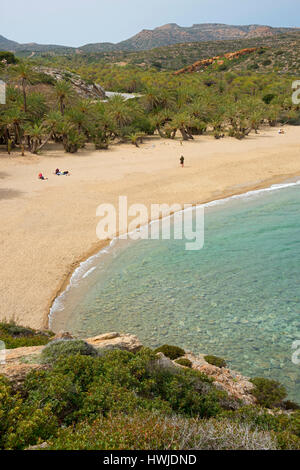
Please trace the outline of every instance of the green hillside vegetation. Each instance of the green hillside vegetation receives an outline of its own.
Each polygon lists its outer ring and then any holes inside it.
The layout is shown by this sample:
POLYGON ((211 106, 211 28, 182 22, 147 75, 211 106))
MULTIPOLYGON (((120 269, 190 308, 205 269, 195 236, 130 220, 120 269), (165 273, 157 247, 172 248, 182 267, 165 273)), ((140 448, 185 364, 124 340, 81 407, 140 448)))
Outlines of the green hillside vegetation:
POLYGON ((276 382, 263 379, 254 379, 256 386, 254 391, 259 398, 258 404, 264 401, 272 413, 261 405, 247 406, 215 387, 213 380, 197 370, 192 370, 189 364, 182 363, 182 367, 167 369, 160 366, 155 352, 143 347, 137 354, 119 350, 96 350, 83 341, 75 340, 59 340, 48 343, 41 355, 41 363, 47 362, 46 370, 32 370, 21 384, 11 383, 0 375, 0 449, 22 449, 45 442, 48 449, 216 449, 300 449, 300 415, 295 404, 291 407, 294 411, 284 412, 289 402, 284 402, 285 390, 276 382))
POLYGON ((246 69, 248 65, 252 65, 252 58, 260 66, 255 70, 262 73, 271 71, 275 69, 285 73, 299 73, 300 69, 300 60, 299 56, 300 42, 300 32, 295 32, 276 36, 222 41, 196 42, 159 47, 143 51, 108 51, 61 55, 54 56, 45 52, 39 56, 34 56, 32 60, 42 60, 43 62, 51 64, 56 63, 63 67, 83 67, 93 63, 110 64, 124 63, 134 65, 145 68, 154 67, 158 70, 177 70, 192 64, 196 61, 231 52, 246 48, 256 47, 259 48, 267 48, 264 56, 259 52, 250 58, 246 58, 238 63, 232 62, 229 67, 235 69, 246 69), (267 60, 272 62, 265 64, 267 60))
MULTIPOLYGON (((257 132, 262 125, 274 126, 278 123, 299 123, 299 106, 293 105, 291 99, 292 76, 276 73, 258 74, 251 69, 234 71, 220 70, 220 66, 216 64, 201 73, 186 74, 177 76, 168 71, 159 71, 155 68, 144 69, 136 66, 122 67, 110 64, 94 63, 87 65, 76 65, 78 61, 70 57, 69 66, 64 69, 65 80, 57 82, 52 77, 38 71, 36 62, 28 60, 15 64, 1 64, 0 76, 7 84, 7 103, 0 108, 0 148, 9 153, 15 149, 24 152, 39 153, 51 142, 61 143, 66 152, 75 153, 88 143, 93 143, 96 149, 107 149, 112 142, 128 142, 138 146, 143 142, 143 137, 157 133, 163 138, 174 139, 178 133, 183 140, 193 139, 195 135, 211 134, 218 138, 227 135, 241 139, 245 137, 252 131, 257 132), (106 102, 82 99, 74 90, 68 79, 68 71, 79 73, 87 83, 97 82, 107 90, 122 92, 139 92, 143 96, 127 101, 118 95, 106 102)), ((61 62, 60 58, 52 61, 54 66, 61 62)), ((260 57, 266 57, 267 51, 260 57)))

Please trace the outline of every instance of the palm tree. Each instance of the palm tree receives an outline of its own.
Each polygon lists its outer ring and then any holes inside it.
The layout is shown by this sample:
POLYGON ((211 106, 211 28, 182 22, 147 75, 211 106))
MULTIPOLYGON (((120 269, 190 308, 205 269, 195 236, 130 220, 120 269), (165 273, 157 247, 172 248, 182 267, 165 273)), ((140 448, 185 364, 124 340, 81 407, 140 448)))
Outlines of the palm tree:
POLYGON ((10 154, 12 142, 10 134, 10 130, 9 128, 11 121, 10 122, 10 118, 6 113, 2 113, 0 117, 0 128, 2 132, 1 133, 3 136, 3 140, 6 145, 8 154, 10 154))
POLYGON ((18 64, 14 70, 16 76, 18 80, 20 80, 22 88, 23 96, 23 101, 24 111, 26 114, 27 110, 27 103, 26 86, 28 82, 31 78, 33 75, 32 69, 26 64, 22 62, 23 63, 18 64))
POLYGON ((109 115, 115 123, 118 128, 122 128, 131 124, 134 118, 133 114, 130 109, 124 98, 120 95, 116 95, 108 101, 108 113, 109 115))
POLYGON ((165 108, 171 109, 175 107, 176 101, 173 94, 167 90, 162 88, 149 88, 143 97, 142 100, 145 110, 149 112, 165 108))
POLYGON ((26 118, 30 121, 34 123, 40 121, 48 111, 48 107, 44 94, 34 92, 27 95, 27 114, 26 118))
POLYGON ((171 112, 168 110, 164 110, 154 115, 151 119, 151 123, 157 131, 162 138, 166 138, 167 136, 162 130, 166 124, 167 123, 171 121, 171 112))
POLYGON ((183 140, 193 139, 193 137, 190 131, 190 130, 195 124, 195 119, 192 117, 186 112, 182 112, 174 116, 172 120, 168 125, 168 127, 172 130, 171 137, 172 138, 174 138, 176 134, 176 131, 179 130, 182 136, 183 140))
POLYGON ((89 121, 89 119, 88 115, 84 112, 77 108, 72 108, 67 112, 66 117, 67 121, 68 121, 73 124, 77 127, 79 133, 85 132, 88 135, 87 129, 89 121))
POLYGON ((65 102, 67 98, 70 98, 73 94, 73 90, 71 85, 68 81, 61 80, 56 83, 55 88, 55 92, 57 97, 59 101, 61 114, 64 115, 65 106, 65 102))
POLYGON ((10 135, 12 131, 15 137, 14 140, 15 145, 16 144, 20 144, 23 136, 22 137, 23 132, 21 127, 24 122, 25 117, 23 113, 19 108, 15 107, 12 107, 6 111, 4 115, 5 124, 10 135))
POLYGON ((66 152, 71 153, 75 153, 77 152, 79 148, 83 147, 84 143, 84 140, 82 135, 78 134, 74 129, 70 129, 68 133, 65 135, 64 146, 66 152))
POLYGON ((52 137, 56 142, 60 140, 58 136, 59 132, 59 127, 63 119, 61 115, 58 111, 51 111, 44 117, 43 124, 44 126, 48 131, 51 135, 51 139, 52 137))
POLYGON ((29 126, 25 129, 25 134, 28 138, 29 149, 31 153, 35 154, 44 147, 44 146, 48 141, 50 137, 49 135, 41 144, 42 139, 45 135, 45 129, 42 124, 35 124, 32 126, 33 125, 29 126))
POLYGON ((263 113, 261 110, 257 110, 252 112, 249 117, 251 125, 251 127, 255 132, 255 134, 258 134, 258 130, 261 123, 263 119, 263 113))
POLYGON ((138 132, 130 134, 127 136, 129 140, 130 140, 132 144, 139 148, 139 143, 143 143, 143 137, 146 135, 143 133, 138 132))

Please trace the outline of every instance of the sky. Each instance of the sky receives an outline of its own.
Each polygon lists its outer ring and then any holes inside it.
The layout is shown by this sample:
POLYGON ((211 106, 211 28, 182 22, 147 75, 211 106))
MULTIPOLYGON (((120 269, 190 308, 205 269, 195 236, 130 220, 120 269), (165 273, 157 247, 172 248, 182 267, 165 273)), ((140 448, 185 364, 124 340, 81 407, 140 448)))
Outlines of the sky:
POLYGON ((176 23, 182 26, 189 26, 200 23, 253 24, 266 24, 272 26, 300 26, 300 0, 147 0, 49 0, 0 0, 0 34, 9 39, 22 43, 36 42, 43 44, 58 44, 70 46, 80 46, 88 43, 101 42, 119 42, 129 38, 143 29, 152 29, 167 23, 176 23))

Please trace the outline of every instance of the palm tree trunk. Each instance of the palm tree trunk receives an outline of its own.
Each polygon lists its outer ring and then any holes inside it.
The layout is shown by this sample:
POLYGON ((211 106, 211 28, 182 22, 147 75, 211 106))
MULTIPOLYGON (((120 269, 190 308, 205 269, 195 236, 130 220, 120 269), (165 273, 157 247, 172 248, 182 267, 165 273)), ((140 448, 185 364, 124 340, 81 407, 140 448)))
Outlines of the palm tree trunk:
POLYGON ((182 135, 183 140, 187 141, 189 139, 188 135, 183 127, 182 127, 179 129, 182 135))
POLYGON ((16 145, 17 145, 21 142, 20 129, 19 124, 15 123, 14 125, 15 133, 16 145))
POLYGON ((64 102, 63 98, 60 98, 60 106, 61 114, 64 115, 64 102))
POLYGON ((27 105, 26 88, 26 82, 24 78, 23 77, 22 82, 23 96, 24 110, 25 114, 27 111, 27 105))
POLYGON ((46 138, 39 146, 37 149, 38 152, 40 150, 47 144, 51 137, 51 132, 46 138))

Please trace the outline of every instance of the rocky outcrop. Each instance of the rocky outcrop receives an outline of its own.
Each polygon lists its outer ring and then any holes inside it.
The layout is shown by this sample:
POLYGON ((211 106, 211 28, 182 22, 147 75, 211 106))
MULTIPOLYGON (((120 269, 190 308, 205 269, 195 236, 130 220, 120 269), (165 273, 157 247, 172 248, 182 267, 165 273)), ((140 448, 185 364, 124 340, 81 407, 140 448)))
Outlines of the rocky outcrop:
MULTIPOLYGON (((24 380, 27 374, 32 370, 39 370, 48 368, 49 366, 40 363, 39 358, 44 346, 34 346, 32 347, 24 347, 12 349, 7 349, 5 352, 5 363, 0 365, 0 374, 5 376, 12 381, 13 385, 17 388, 24 380)), ((136 352, 143 346, 135 335, 117 333, 113 332, 86 339, 87 342, 97 349, 100 350, 120 349, 132 352, 136 352)), ((68 333, 60 333, 50 340, 65 339, 72 339, 72 336, 68 333)))
POLYGON ((45 346, 35 346, 31 347, 24 347, 13 349, 7 349, 5 356, 5 364, 0 364, 0 373, 9 379, 12 383, 16 389, 24 380, 27 374, 32 370, 42 369, 46 369, 48 367, 39 363, 38 359, 42 350, 45 346))
MULTIPOLYGON (((229 369, 224 367, 220 368, 210 364, 205 360, 203 354, 196 355, 188 351, 183 357, 187 358, 192 364, 192 369, 200 371, 209 377, 213 379, 214 386, 218 389, 227 392, 229 396, 240 400, 245 404, 254 404, 256 400, 255 399, 251 392, 254 386, 249 380, 249 378, 229 369)), ((185 366, 180 365, 174 361, 172 361, 166 357, 161 352, 157 354, 157 360, 152 364, 152 368, 158 368, 174 373, 185 366)))
MULTIPOLYGON (((184 356, 191 361, 193 369, 198 370, 214 380, 214 385, 219 389, 227 392, 230 396, 241 400, 246 404, 250 404, 255 403, 255 398, 250 394, 253 386, 249 379, 236 372, 226 368, 220 368, 212 365, 207 362, 202 354, 196 355, 188 351, 184 356)), ((6 355, 5 364, 0 365, 0 374, 2 374, 11 380, 16 388, 23 382, 28 372, 32 370, 39 370, 48 368, 50 366, 40 363, 40 354, 45 346, 34 346, 6 350, 6 355)), ((85 341, 91 345, 99 351, 119 349, 129 351, 134 353, 138 351, 142 348, 142 344, 135 335, 112 332, 85 339, 85 341)), ((166 357, 162 352, 156 354, 156 358, 149 366, 152 370, 157 369, 167 371, 176 374, 185 366, 180 365, 166 357)), ((73 338, 71 334, 64 332, 57 335, 50 340, 64 339, 67 340, 73 338)))
POLYGON ((174 75, 180 75, 180 74, 196 72, 209 66, 215 64, 213 63, 218 63, 219 65, 223 64, 225 60, 233 60, 245 55, 248 55, 255 52, 259 48, 253 48, 248 48, 244 49, 234 52, 227 53, 222 56, 217 56, 210 58, 197 61, 193 64, 187 67, 181 69, 175 72, 174 71, 174 75))
POLYGON ((85 341, 90 344, 97 349, 103 349, 107 350, 116 349, 126 350, 132 352, 136 352, 143 347, 137 336, 128 334, 121 334, 113 332, 86 339, 85 341))
POLYGON ((255 403, 255 399, 251 392, 254 387, 249 378, 242 375, 225 367, 220 368, 206 362, 203 355, 196 356, 192 353, 188 353, 184 356, 192 362, 192 368, 200 371, 210 377, 214 380, 214 385, 219 389, 227 392, 232 397, 242 400, 246 404, 251 404, 255 403))
POLYGON ((180 372, 180 370, 181 366, 180 366, 173 361, 167 357, 161 352, 156 353, 156 359, 152 362, 150 363, 149 368, 151 371, 156 370, 170 372, 174 374, 176 374, 180 372))
POLYGON ((88 99, 105 99, 106 97, 105 91, 99 84, 95 83, 89 83, 85 81, 78 75, 68 71, 52 68, 41 66, 35 68, 35 72, 42 73, 51 77, 56 81, 60 81, 65 80, 69 82, 72 86, 75 92, 83 98, 88 99))

